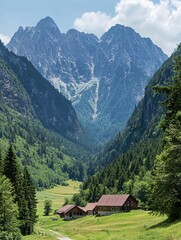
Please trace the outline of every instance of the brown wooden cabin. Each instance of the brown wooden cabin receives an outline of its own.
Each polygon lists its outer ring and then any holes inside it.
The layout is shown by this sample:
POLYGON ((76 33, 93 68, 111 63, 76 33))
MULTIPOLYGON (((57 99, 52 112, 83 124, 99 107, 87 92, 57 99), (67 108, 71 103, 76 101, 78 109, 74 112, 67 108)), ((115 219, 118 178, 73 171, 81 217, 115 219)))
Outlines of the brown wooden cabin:
POLYGON ((133 210, 138 208, 138 202, 132 195, 128 194, 125 194, 121 195, 102 195, 102 196, 99 200, 94 210, 94 212, 96 212, 101 215, 107 215, 109 214, 121 212, 133 210))
POLYGON ((68 220, 80 218, 86 215, 86 212, 81 207, 74 205, 70 204, 72 205, 66 205, 63 207, 59 209, 58 209, 56 213, 60 215, 60 217, 65 218, 63 219, 68 220))

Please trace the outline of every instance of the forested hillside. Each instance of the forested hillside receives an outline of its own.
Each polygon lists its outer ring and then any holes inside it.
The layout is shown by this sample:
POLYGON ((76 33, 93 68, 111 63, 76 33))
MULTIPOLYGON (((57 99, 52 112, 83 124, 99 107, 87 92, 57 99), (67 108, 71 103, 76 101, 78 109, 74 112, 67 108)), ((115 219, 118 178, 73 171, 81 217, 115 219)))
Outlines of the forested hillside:
POLYGON ((156 155, 161 152, 163 144, 162 138, 164 134, 159 125, 160 121, 165 110, 161 103, 166 97, 157 93, 154 89, 159 85, 168 85, 172 79, 173 73, 173 65, 175 56, 181 54, 180 49, 167 60, 154 76, 146 88, 144 97, 135 109, 135 110, 130 119, 124 132, 119 134, 117 137, 106 146, 103 152, 96 157, 90 166, 89 173, 92 173, 95 169, 99 171, 93 176, 88 178, 83 184, 81 191, 81 197, 77 196, 73 198, 77 200, 83 199, 86 201, 97 201, 101 194, 106 193, 113 193, 126 192, 133 193, 144 205, 147 204, 149 191, 148 186, 156 155))
POLYGON ((84 176, 84 168, 86 160, 88 156, 88 152, 85 148, 86 144, 86 140, 73 108, 70 102, 53 88, 50 83, 43 78, 26 58, 21 58, 11 53, 0 42, 0 85, 1 89, 0 98, 0 147, 2 150, 2 157, 5 157, 9 143, 12 142, 19 162, 23 165, 27 165, 38 188, 50 187, 56 184, 62 184, 66 179, 70 178, 82 180, 84 176))

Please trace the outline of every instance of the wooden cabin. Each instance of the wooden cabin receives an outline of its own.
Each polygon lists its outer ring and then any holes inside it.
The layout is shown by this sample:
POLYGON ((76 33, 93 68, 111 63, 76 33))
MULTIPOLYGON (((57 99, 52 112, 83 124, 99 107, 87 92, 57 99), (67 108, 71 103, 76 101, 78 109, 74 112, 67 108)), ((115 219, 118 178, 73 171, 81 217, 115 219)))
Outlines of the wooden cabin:
POLYGON ((128 194, 125 194, 121 195, 102 195, 102 196, 99 200, 94 210, 94 212, 96 212, 101 215, 107 215, 120 212, 128 211, 139 208, 138 207, 138 202, 132 195, 128 194))
POLYGON ((86 213, 83 208, 75 205, 69 204, 71 205, 66 205, 63 207, 59 209, 58 209, 56 213, 60 215, 60 217, 64 218, 66 220, 70 220, 80 218, 86 215, 86 213))

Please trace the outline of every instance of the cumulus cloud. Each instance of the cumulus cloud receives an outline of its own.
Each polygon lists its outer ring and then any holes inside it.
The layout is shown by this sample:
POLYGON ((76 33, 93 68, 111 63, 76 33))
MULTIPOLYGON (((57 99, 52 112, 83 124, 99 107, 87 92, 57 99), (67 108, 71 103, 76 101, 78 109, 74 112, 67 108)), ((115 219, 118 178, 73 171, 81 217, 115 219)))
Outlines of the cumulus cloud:
POLYGON ((89 33, 93 33, 99 36, 99 35, 109 28, 111 21, 112 20, 110 16, 106 15, 105 13, 97 12, 87 12, 83 14, 81 18, 77 18, 74 22, 74 26, 81 31, 89 33))
POLYGON ((116 24, 120 24, 131 27, 143 37, 150 37, 154 43, 161 47, 167 54, 171 54, 181 40, 181 28, 180 24, 181 10, 181 0, 162 0, 158 3, 155 3, 150 0, 121 0, 115 7, 115 15, 111 17, 104 13, 98 12, 89 12, 85 13, 79 18, 75 20, 74 25, 78 30, 86 32, 91 32, 100 36, 112 26, 116 24))
POLYGON ((10 37, 6 35, 0 33, 0 39, 5 45, 10 41, 10 37))

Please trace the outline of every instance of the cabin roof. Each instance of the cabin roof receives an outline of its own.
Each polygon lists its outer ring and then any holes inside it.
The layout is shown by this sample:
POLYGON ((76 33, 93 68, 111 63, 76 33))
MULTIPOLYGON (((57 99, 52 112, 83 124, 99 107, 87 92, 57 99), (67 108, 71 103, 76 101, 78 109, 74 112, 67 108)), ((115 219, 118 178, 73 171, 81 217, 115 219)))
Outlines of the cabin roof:
POLYGON ((57 211, 58 214, 67 213, 72 210, 72 209, 76 207, 77 208, 83 211, 84 212, 86 211, 81 207, 77 206, 73 204, 68 204, 70 205, 66 205, 59 209, 57 211))
POLYGON ((99 200, 97 204, 97 206, 123 206, 126 201, 129 197, 130 196, 132 195, 129 194, 125 194, 121 195, 102 195, 102 196, 99 200))
POLYGON ((60 213, 65 213, 70 210, 74 208, 76 206, 73 204, 70 204, 66 205, 61 208, 57 210, 57 213, 62 214, 60 213))
POLYGON ((97 206, 97 202, 93 203, 89 203, 84 207, 82 209, 87 212, 88 211, 93 211, 93 209, 97 206))

